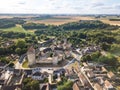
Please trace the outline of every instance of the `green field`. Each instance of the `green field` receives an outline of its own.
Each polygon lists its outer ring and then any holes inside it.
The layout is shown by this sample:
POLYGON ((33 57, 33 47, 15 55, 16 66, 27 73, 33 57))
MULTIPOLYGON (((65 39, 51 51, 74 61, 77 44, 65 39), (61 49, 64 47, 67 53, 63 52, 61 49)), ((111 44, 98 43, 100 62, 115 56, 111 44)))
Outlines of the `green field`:
POLYGON ((34 30, 25 30, 24 27, 23 29, 21 25, 17 25, 14 27, 4 29, 0 29, 0 30, 5 31, 7 31, 10 32, 8 31, 17 32, 25 33, 34 34, 34 30))

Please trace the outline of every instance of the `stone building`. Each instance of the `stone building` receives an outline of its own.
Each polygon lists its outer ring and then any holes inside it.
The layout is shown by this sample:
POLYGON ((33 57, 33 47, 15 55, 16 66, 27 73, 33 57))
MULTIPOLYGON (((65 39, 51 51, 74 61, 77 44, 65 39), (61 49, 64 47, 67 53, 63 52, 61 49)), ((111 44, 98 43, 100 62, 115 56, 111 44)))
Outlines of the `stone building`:
POLYGON ((28 62, 30 66, 35 64, 36 63, 35 56, 35 50, 32 46, 28 49, 27 54, 28 62))

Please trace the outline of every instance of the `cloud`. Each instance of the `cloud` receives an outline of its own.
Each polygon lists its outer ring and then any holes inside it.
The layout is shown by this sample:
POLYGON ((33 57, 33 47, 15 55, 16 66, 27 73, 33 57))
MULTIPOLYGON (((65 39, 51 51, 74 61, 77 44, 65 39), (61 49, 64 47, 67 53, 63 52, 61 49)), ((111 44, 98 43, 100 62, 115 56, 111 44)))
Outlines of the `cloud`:
POLYGON ((37 13, 44 14, 42 13, 49 14, 58 14, 56 13, 60 14, 64 13, 69 14, 93 14, 102 13, 100 14, 106 13, 110 13, 108 14, 115 13, 120 13, 120 3, 119 5, 120 1, 120 0, 1 0, 0 3, 0 13, 37 13), (2 9, 3 8, 5 9, 2 9))
POLYGON ((23 5, 27 3, 25 2, 18 2, 18 4, 19 4, 23 5))
POLYGON ((92 7, 100 7, 106 5, 102 3, 94 3, 93 2, 92 7))
POLYGON ((117 4, 113 6, 117 9, 120 9, 120 4, 117 4))

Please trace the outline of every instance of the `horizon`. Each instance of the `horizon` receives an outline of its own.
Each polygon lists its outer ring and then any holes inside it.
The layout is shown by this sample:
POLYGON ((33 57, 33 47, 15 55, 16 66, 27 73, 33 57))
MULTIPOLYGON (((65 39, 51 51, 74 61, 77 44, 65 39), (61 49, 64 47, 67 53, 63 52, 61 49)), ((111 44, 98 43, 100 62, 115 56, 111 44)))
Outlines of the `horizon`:
POLYGON ((85 16, 90 15, 109 15, 107 16, 111 15, 109 16, 114 15, 112 16, 116 15, 120 15, 120 14, 63 14, 65 13, 57 14, 46 14, 48 13, 44 14, 32 13, 0 13, 0 15, 78 15, 83 16, 87 15, 85 16))
POLYGON ((31 0, 13 0, 7 1, 9 0, 5 0, 0 2, 0 14, 5 14, 3 13, 12 14, 74 14, 72 15, 77 14, 81 15, 98 14, 120 14, 120 1, 116 0, 86 0, 82 1, 84 0, 68 0, 70 1, 66 0, 62 1, 63 0, 33 0, 35 1, 31 0))

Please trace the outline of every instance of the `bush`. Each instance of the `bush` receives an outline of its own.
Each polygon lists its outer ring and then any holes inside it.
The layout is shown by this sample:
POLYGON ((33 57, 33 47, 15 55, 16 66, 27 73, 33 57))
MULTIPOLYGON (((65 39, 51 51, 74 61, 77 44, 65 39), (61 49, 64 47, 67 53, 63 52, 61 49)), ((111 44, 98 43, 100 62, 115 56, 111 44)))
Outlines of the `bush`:
POLYGON ((61 85, 57 87, 57 90, 72 90, 73 82, 72 81, 68 81, 63 84, 65 85, 61 85))

